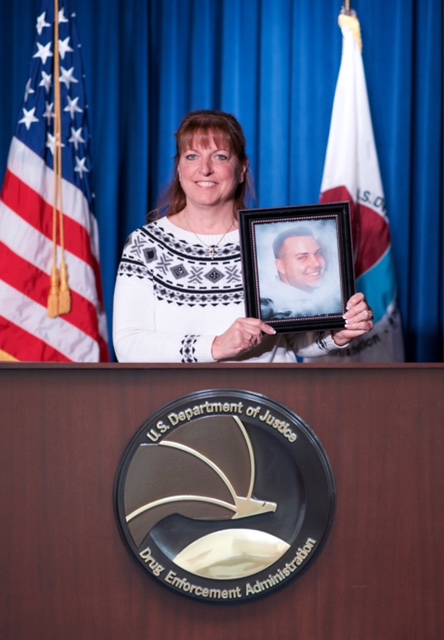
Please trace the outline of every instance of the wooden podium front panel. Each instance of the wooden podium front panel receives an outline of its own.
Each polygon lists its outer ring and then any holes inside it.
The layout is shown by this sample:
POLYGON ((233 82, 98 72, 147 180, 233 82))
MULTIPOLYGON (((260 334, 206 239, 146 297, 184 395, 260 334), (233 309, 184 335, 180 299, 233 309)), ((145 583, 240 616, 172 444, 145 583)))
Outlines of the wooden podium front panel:
POLYGON ((193 640, 434 640, 442 637, 442 371, 435 365, 352 366, 190 367, 4 365, 0 369, 1 443, 0 537, 1 571, 0 638, 7 640, 193 640), (331 462, 337 486, 337 508, 332 530, 323 551, 303 575, 276 592, 255 601, 234 605, 209 604, 182 597, 160 586, 136 564, 120 538, 113 509, 113 486, 118 465, 129 442, 142 423, 164 405, 180 396, 205 389, 239 389, 259 392, 291 408, 309 424, 323 443, 331 462))

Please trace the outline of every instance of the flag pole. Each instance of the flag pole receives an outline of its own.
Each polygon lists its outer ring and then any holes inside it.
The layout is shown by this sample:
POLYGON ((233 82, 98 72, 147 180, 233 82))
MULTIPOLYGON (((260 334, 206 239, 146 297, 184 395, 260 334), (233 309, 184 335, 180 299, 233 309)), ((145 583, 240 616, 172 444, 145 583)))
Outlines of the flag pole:
POLYGON ((60 235, 61 257, 59 298, 59 315, 68 314, 71 310, 71 295, 68 283, 68 270, 65 258, 64 216, 63 209, 63 193, 62 170, 62 127, 61 104, 60 69, 59 46, 59 0, 55 0, 55 26, 56 30, 55 47, 55 89, 56 93, 55 97, 57 132, 57 172, 55 176, 56 181, 59 206, 59 219, 60 235))
POLYGON ((61 112, 59 42, 59 0, 54 0, 54 87, 55 109, 54 132, 54 192, 53 215, 53 266, 51 272, 51 284, 48 302, 48 316, 53 318, 71 311, 71 297, 68 282, 68 271, 65 259, 65 248, 63 206, 62 161, 62 121, 61 112), (61 253, 61 266, 59 271, 57 264, 57 226, 59 226, 61 253))
POLYGON ((54 5, 54 86, 55 108, 54 131, 54 149, 53 153, 54 159, 54 168, 53 172, 54 178, 53 203, 53 264, 51 272, 51 283, 48 301, 48 316, 54 318, 59 316, 59 288, 60 278, 57 263, 57 220, 58 182, 57 178, 58 172, 58 146, 60 121, 59 100, 59 88, 60 90, 59 75, 58 44, 59 29, 58 20, 58 0, 55 0, 54 5))

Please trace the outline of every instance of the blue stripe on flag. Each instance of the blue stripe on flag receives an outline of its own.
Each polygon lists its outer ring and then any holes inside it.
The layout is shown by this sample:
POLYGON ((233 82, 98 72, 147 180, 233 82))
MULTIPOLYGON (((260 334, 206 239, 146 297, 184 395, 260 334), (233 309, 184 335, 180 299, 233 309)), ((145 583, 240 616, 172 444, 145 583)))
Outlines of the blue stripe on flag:
POLYGON ((393 266, 393 260, 391 259, 390 252, 387 252, 383 259, 362 276, 356 280, 356 285, 357 291, 364 293, 368 303, 372 309, 375 323, 382 319, 386 314, 388 308, 396 296, 395 276, 393 266))

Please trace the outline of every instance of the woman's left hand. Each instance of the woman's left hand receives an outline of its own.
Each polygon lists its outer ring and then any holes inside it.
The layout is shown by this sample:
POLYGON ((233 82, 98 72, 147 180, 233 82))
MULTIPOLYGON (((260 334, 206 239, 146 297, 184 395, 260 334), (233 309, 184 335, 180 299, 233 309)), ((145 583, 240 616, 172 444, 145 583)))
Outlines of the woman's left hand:
POLYGON ((373 320, 373 313, 371 309, 368 305, 362 293, 355 293, 349 300, 347 304, 347 310, 344 316, 346 323, 345 328, 338 331, 332 331, 332 336, 335 343, 339 346, 344 346, 349 343, 352 339, 356 338, 366 333, 372 329, 374 325, 373 320))

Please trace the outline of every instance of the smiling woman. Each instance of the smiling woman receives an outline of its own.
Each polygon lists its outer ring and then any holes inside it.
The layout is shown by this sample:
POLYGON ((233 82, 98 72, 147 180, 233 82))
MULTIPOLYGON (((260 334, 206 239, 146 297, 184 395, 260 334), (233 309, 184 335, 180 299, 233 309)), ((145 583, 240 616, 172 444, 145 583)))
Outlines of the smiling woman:
POLYGON ((216 245, 210 245, 213 259, 219 245, 227 233, 237 225, 236 220, 233 214, 232 200, 238 186, 243 183, 247 165, 241 166, 239 159, 229 150, 229 146, 223 139, 218 144, 213 140, 207 141, 208 147, 204 146, 198 139, 192 141, 193 147, 186 150, 180 157, 178 165, 178 177, 183 190, 187 196, 187 205, 181 212, 176 215, 175 222, 178 226, 190 230, 203 245, 209 246, 192 228, 200 226, 202 219, 198 212, 202 208, 207 210, 219 208, 219 214, 208 219, 209 225, 205 233, 214 233, 219 230, 224 234, 216 245))
MULTIPOLYGON (((346 345, 352 339, 367 332, 374 325, 363 295, 357 294, 351 298, 345 316, 345 328, 331 333, 276 335, 276 330, 257 317, 245 317, 243 281, 238 228, 238 211, 244 208, 251 185, 245 137, 239 122, 230 114, 206 110, 189 113, 183 120, 176 134, 177 149, 173 181, 157 209, 149 214, 149 223, 131 234, 124 249, 117 276, 114 299, 113 334, 115 351, 119 361, 134 362, 180 362, 184 363, 225 361, 248 362, 296 362, 297 355, 309 357, 325 355, 326 351, 346 345)), ((311 272, 310 283, 316 279, 311 272)))
POLYGON ((242 128, 235 118, 229 114, 206 110, 191 113, 185 116, 176 134, 176 172, 170 187, 158 207, 155 217, 180 214, 187 206, 191 195, 182 184, 182 175, 188 166, 192 167, 185 177, 193 181, 192 173, 194 169, 194 180, 210 184, 216 180, 222 180, 229 188, 225 195, 226 201, 233 203, 227 206, 231 218, 234 211, 244 208, 252 190, 248 158, 246 152, 246 141, 242 128))
MULTIPOLYGON (((241 166, 236 156, 231 153, 226 144, 220 149, 212 139, 207 149, 196 140, 193 144, 198 148, 191 148, 181 155, 179 160, 178 173, 182 188, 187 195, 188 207, 180 213, 185 215, 188 223, 187 208, 190 212, 200 207, 210 207, 218 205, 228 204, 230 217, 232 213, 232 207, 231 202, 238 185, 243 182, 246 166, 241 166)), ((231 226, 235 223, 232 218, 231 226)))

